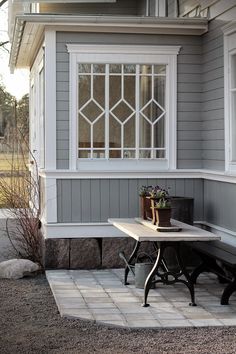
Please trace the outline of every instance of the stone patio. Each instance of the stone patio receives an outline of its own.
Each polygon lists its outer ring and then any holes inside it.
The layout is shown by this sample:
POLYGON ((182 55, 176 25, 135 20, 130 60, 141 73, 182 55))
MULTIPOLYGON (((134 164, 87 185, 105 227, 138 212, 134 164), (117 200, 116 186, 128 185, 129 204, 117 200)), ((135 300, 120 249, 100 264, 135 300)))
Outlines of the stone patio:
POLYGON ((88 320, 109 325, 133 328, 201 327, 204 326, 225 326, 236 325, 236 298, 233 294, 230 299, 230 305, 226 306, 220 305, 220 296, 223 290, 223 285, 218 283, 215 275, 201 275, 195 289, 197 306, 193 307, 189 306, 190 298, 189 292, 185 285, 181 284, 176 284, 173 286, 167 286, 158 284, 158 288, 150 290, 148 300, 150 307, 140 307, 143 300, 143 290, 135 288, 134 283, 131 278, 130 285, 126 286, 122 285, 123 273, 123 269, 109 269, 105 270, 50 270, 45 272, 60 313, 62 317, 77 318, 88 320))

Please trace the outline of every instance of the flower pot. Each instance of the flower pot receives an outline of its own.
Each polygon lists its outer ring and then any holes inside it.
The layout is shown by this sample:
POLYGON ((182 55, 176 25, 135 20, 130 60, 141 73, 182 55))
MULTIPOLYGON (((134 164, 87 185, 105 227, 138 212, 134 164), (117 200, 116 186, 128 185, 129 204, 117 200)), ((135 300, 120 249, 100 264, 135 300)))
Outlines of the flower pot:
POLYGON ((152 209, 155 211, 155 221, 154 219, 155 225, 156 225, 160 227, 171 227, 171 221, 170 223, 171 215, 171 208, 156 208, 156 207, 152 209))
POLYGON ((150 220, 152 219, 151 202, 150 198, 145 196, 140 196, 140 201, 141 217, 145 220, 150 220))

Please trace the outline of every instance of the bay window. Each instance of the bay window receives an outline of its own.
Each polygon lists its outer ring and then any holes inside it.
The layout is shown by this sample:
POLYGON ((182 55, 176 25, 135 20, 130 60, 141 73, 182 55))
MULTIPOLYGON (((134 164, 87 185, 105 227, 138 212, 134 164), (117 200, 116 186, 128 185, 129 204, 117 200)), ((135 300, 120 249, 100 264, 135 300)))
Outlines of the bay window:
POLYGON ((132 46, 125 48, 121 46, 89 46, 67 45, 70 56, 70 102, 71 112, 70 116, 71 126, 71 168, 81 170, 143 170, 150 168, 155 170, 160 169, 175 168, 176 150, 176 59, 179 48, 175 47, 132 46))

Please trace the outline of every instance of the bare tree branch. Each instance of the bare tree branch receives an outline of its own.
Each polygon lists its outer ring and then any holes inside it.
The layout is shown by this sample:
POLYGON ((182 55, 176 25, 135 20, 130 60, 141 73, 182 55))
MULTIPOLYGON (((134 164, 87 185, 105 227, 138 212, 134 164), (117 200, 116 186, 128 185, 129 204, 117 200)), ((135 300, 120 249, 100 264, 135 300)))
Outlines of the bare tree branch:
POLYGON ((0 42, 0 47, 1 47, 9 43, 9 41, 4 41, 6 42, 0 42))
POLYGON ((0 7, 4 5, 2 4, 4 4, 9 0, 3 0, 1 1, 0 2, 0 7))

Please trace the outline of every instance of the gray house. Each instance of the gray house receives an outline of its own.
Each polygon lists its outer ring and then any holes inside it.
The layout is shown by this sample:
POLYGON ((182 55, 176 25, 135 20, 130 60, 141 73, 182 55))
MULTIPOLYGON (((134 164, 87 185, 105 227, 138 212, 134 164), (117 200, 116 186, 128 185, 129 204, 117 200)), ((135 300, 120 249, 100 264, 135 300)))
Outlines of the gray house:
POLYGON ((236 0, 99 0, 43 1, 9 0, 9 32, 12 45, 10 61, 11 68, 30 68, 30 124, 31 148, 38 163, 42 192, 42 229, 45 240, 47 267, 71 267, 115 265, 117 249, 128 244, 128 239, 106 221, 110 217, 133 217, 139 214, 138 188, 142 185, 158 184, 171 189, 171 195, 194 197, 194 222, 220 234, 226 242, 236 245, 236 113, 236 0))

